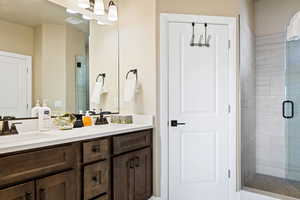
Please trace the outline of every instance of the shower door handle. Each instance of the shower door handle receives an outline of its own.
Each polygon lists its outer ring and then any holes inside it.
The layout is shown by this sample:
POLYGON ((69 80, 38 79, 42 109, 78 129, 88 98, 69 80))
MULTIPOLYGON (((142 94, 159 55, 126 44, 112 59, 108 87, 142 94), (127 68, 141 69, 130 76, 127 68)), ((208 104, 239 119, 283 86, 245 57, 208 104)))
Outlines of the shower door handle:
POLYGON ((282 114, 284 118, 289 119, 293 118, 294 116, 294 102, 289 100, 285 101, 284 101, 282 105, 282 114), (290 104, 291 106, 291 113, 290 115, 286 115, 286 105, 287 105, 290 104))

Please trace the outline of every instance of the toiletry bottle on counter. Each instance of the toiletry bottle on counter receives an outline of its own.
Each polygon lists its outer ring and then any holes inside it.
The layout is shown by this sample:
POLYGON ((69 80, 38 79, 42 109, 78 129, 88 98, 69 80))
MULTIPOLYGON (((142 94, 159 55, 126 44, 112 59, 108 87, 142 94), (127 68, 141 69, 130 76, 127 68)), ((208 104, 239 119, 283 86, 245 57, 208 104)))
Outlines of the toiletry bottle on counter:
POLYGON ((88 126, 92 126, 92 119, 89 113, 89 112, 88 110, 83 118, 83 123, 85 127, 88 126))
POLYGON ((45 100, 43 103, 43 107, 40 108, 39 117, 39 130, 42 131, 49 131, 51 129, 52 125, 51 112, 51 110, 48 106, 47 108, 47 104, 45 100))
POLYGON ((32 108, 31 115, 31 117, 39 117, 39 113, 41 108, 40 103, 40 102, 38 99, 34 108, 32 108))

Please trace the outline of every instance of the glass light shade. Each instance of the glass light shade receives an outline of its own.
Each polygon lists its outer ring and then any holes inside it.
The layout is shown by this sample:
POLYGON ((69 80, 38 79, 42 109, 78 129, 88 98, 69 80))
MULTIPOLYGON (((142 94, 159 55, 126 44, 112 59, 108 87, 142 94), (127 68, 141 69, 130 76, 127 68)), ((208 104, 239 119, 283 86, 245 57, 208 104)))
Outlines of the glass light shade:
POLYGON ((90 1, 88 0, 78 0, 78 6, 81 8, 85 8, 83 9, 88 8, 90 7, 90 1))
POLYGON ((94 14, 99 15, 104 15, 105 13, 104 3, 103 0, 95 0, 94 10, 94 14))
POLYGON ((113 21, 117 21, 118 19, 118 11, 117 7, 114 3, 113 1, 110 1, 109 5, 108 14, 108 20, 113 21))

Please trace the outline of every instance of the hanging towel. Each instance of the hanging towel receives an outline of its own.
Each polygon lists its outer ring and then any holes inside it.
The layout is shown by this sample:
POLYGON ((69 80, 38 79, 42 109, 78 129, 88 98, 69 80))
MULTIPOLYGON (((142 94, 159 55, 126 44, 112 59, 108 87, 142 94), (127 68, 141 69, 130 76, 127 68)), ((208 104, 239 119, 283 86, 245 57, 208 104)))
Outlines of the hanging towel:
POLYGON ((132 78, 133 79, 129 79, 125 80, 124 91, 124 102, 127 102, 128 103, 133 101, 137 90, 137 80, 132 78))
POLYGON ((104 88, 103 83, 102 81, 98 81, 97 83, 96 81, 93 92, 91 99, 91 103, 96 105, 100 105, 101 103, 101 96, 106 93, 107 93, 107 90, 104 88))
POLYGON ((290 21, 290 22, 287 28, 287 41, 291 41, 298 40, 300 39, 300 12, 299 12, 295 14, 290 21))

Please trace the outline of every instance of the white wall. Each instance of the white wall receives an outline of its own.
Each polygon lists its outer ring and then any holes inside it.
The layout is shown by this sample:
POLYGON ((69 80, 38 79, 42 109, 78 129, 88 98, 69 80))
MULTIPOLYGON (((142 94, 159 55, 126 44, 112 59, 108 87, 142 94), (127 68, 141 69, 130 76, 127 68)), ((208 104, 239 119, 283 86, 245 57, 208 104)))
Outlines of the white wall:
POLYGON ((299 0, 256 0, 255 2, 256 20, 256 35, 264 35, 282 32, 284 32, 289 21, 289 20, 292 16, 294 14, 298 11, 300 11, 300 4, 299 0))

